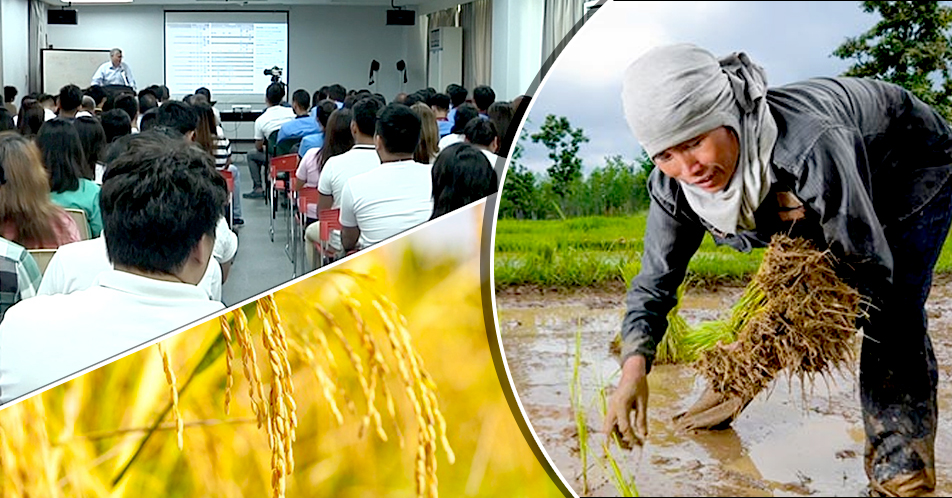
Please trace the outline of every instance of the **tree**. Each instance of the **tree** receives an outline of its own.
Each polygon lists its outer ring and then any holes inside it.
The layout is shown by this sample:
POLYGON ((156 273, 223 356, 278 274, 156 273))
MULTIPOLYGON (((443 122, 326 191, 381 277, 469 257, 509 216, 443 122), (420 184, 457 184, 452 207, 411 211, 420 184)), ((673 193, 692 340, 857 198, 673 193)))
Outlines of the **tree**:
POLYGON ((548 157, 554 162, 547 170, 552 183, 553 192, 562 200, 571 190, 572 184, 582 178, 582 160, 578 156, 580 144, 589 141, 581 128, 573 129, 570 124, 568 118, 563 116, 559 117, 550 114, 546 116, 545 121, 538 132, 530 136, 533 143, 542 142, 549 151, 548 157))
MULTIPOLYGON (((536 194, 536 179, 534 174, 519 162, 524 150, 522 145, 527 137, 526 127, 523 128, 512 152, 509 169, 507 173, 500 205, 500 217, 507 217, 524 218, 531 217, 534 209, 536 194)), ((527 120, 526 125, 530 124, 527 120)))
POLYGON ((874 27, 857 37, 849 38, 832 53, 837 57, 857 61, 842 75, 880 79, 902 86, 933 107, 947 118, 952 118, 952 81, 950 77, 950 64, 952 60, 952 44, 945 33, 952 24, 952 7, 944 6, 935 1, 929 2, 897 1, 864 1, 861 8, 867 13, 878 12, 882 18, 874 27))

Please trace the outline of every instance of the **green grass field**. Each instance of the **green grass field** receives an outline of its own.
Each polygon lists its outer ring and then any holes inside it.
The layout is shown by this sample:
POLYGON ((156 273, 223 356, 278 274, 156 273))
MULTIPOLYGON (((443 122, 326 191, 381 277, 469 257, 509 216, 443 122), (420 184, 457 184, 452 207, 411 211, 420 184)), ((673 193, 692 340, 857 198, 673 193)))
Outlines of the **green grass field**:
MULTIPOLYGON (((647 216, 645 212, 627 217, 587 217, 564 220, 527 220, 499 219, 496 226, 495 255, 495 285, 497 290, 524 285, 565 288, 576 287, 601 287, 625 285, 639 272, 643 237, 647 216)), ((761 248, 746 255, 728 247, 717 247, 708 234, 689 265, 689 278, 705 283, 722 282, 745 282, 759 267, 764 252, 761 248)), ((947 239, 937 266, 937 273, 952 273, 952 239, 947 239)))

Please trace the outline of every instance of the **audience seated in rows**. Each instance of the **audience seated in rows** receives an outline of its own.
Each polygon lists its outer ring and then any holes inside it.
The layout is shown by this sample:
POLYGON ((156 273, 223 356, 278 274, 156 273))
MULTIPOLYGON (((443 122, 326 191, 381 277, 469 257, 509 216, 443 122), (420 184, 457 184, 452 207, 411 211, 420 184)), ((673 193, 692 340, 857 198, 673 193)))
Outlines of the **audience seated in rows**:
POLYGON ((464 141, 465 137, 464 132, 465 127, 471 120, 479 117, 477 108, 474 105, 466 103, 455 109, 454 120, 454 124, 450 134, 440 139, 439 146, 440 151, 453 144, 464 141))
POLYGON ((53 203, 50 197, 50 180, 38 148, 30 139, 12 132, 2 132, 0 136, 0 168, 4 172, 0 186, 0 237, 30 249, 55 249, 61 245, 80 240, 80 234, 74 219, 61 207, 53 203))
POLYGON ((413 155, 419 142, 421 129, 421 119, 409 108, 403 104, 392 103, 381 111, 376 121, 375 148, 381 164, 374 170, 353 176, 345 183, 341 196, 340 204, 341 242, 344 250, 363 249, 420 224, 430 218, 433 207, 431 195, 430 165, 413 161, 413 155))
POLYGON ((36 143, 42 154, 43 161, 50 178, 50 198, 56 204, 64 208, 81 209, 85 214, 92 236, 97 237, 102 232, 103 226, 99 204, 100 186, 93 181, 94 175, 93 169, 87 166, 81 140, 70 119, 57 118, 44 124, 36 138, 36 143))
POLYGON ((150 133, 110 164, 105 175, 101 200, 107 252, 114 269, 100 274, 96 285, 79 292, 29 298, 11 307, 0 324, 0 403, 6 403, 122 354, 138 349, 160 336, 194 322, 222 309, 222 303, 210 299, 205 291, 197 287, 207 269, 214 245, 215 229, 226 195, 224 180, 214 169, 212 158, 195 146, 180 146, 181 142, 158 133, 150 133))
POLYGON ((450 146, 440 154, 431 171, 432 183, 433 209, 431 220, 497 192, 498 184, 498 176, 483 153, 471 144, 459 143, 450 146))

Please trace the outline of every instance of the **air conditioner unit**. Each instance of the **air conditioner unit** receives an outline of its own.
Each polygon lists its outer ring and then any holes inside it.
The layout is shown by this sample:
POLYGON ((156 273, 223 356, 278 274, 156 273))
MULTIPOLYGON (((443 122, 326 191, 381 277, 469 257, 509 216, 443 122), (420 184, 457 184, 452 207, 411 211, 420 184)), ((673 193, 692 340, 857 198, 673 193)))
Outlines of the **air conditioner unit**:
POLYGON ((462 27, 441 27, 430 30, 428 43, 429 51, 428 86, 442 91, 451 83, 462 84, 462 27))

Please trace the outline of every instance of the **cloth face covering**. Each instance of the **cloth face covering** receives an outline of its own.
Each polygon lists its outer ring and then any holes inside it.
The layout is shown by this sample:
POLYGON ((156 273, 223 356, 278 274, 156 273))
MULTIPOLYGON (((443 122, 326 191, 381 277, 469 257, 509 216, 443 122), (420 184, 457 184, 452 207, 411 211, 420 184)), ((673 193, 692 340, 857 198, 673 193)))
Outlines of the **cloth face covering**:
POLYGON ((772 150, 777 138, 777 127, 766 103, 766 74, 762 68, 751 61, 745 53, 736 52, 718 61, 710 52, 690 44, 677 44, 652 49, 627 67, 623 82, 622 98, 625 115, 631 131, 650 157, 676 145, 722 126, 730 127, 737 134, 740 151, 733 178, 722 191, 711 193, 693 185, 679 182, 690 206, 698 215, 720 232, 735 234, 738 228, 749 230, 755 228, 754 213, 769 191, 772 180, 769 164, 772 150))

